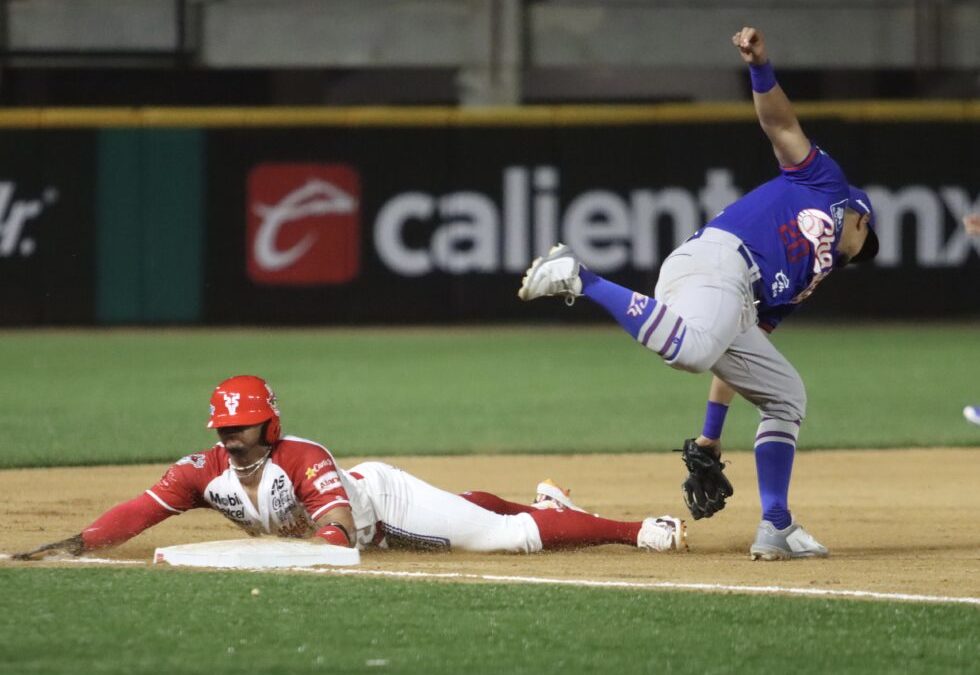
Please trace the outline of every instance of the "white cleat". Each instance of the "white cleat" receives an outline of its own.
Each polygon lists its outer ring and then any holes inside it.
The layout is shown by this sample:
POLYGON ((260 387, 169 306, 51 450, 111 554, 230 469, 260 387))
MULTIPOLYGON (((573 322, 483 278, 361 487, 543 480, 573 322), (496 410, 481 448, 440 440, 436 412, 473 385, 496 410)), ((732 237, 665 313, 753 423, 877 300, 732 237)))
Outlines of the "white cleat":
POLYGON ((785 560, 800 558, 825 557, 829 556, 828 549, 821 544, 800 525, 794 521, 785 529, 779 530, 769 521, 763 520, 758 527, 755 541, 750 549, 750 556, 752 560, 762 560, 766 561, 785 560))
POLYGON ((574 304, 575 298, 582 295, 582 282, 579 275, 581 265, 568 246, 559 243, 550 249, 547 255, 535 259, 523 278, 521 287, 518 292, 518 296, 521 300, 528 301, 547 296, 562 296, 568 305, 574 304))
POLYGON ((637 547, 658 552, 673 550, 688 550, 686 527, 686 521, 667 515, 654 518, 645 518, 637 537, 637 547))
POLYGON ((980 425, 980 406, 972 405, 974 406, 966 406, 963 411, 964 418, 973 424, 980 425))
POLYGON ((531 506, 538 509, 557 509, 562 508, 585 513, 587 511, 577 506, 570 498, 570 489, 562 488, 550 478, 538 483, 536 491, 537 493, 534 502, 531 506))

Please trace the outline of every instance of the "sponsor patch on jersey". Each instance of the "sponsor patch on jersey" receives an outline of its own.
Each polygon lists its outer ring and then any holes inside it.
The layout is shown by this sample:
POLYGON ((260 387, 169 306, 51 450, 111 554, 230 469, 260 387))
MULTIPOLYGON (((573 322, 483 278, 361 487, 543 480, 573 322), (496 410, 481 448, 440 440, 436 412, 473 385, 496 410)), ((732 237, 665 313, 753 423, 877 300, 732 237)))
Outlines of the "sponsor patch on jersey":
POLYGON ((829 272, 833 265, 833 246, 836 231, 834 221, 828 214, 818 209, 804 209, 797 214, 796 220, 800 231, 813 246, 814 253, 813 268, 813 273, 829 272))
POLYGON ((341 487, 341 482, 336 471, 330 471, 319 477, 313 483, 313 485, 321 495, 335 489, 341 487))
POLYGON ((244 505, 241 497, 234 493, 226 493, 213 490, 208 490, 205 498, 212 507, 231 519, 237 521, 242 521, 247 518, 244 505))
POLYGON ((774 277, 774 280, 771 286, 772 292, 772 297, 775 298, 789 287, 790 283, 789 279, 783 270, 779 270, 774 277))
POLYGON ((330 460, 324 460, 312 466, 307 468, 305 474, 308 479, 311 479, 315 477, 319 471, 328 466, 330 460))
POLYGON ((848 201, 845 199, 831 205, 830 207, 832 218, 833 216, 835 230, 838 232, 842 229, 845 209, 848 201))
POLYGON ((176 462, 176 465, 192 465, 195 469, 200 469, 204 468, 206 460, 205 455, 198 453, 183 457, 176 462))

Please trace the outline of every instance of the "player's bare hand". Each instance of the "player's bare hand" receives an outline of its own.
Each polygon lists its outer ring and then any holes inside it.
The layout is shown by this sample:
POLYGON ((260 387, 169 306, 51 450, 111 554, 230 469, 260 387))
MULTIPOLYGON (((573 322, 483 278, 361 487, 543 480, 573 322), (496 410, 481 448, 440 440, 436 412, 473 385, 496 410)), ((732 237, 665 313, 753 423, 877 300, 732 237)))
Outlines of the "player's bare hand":
POLYGON ((84 543, 80 534, 63 540, 43 545, 31 551, 12 555, 12 560, 27 561, 36 561, 51 557, 63 555, 79 556, 84 550, 84 543))
POLYGON ((965 215, 963 218, 963 223, 967 234, 974 235, 980 235, 980 212, 965 215))
POLYGON ((762 65, 768 61, 768 57, 765 44, 764 36, 762 32, 752 27, 744 27, 732 37, 733 45, 737 47, 744 62, 751 65, 762 65))

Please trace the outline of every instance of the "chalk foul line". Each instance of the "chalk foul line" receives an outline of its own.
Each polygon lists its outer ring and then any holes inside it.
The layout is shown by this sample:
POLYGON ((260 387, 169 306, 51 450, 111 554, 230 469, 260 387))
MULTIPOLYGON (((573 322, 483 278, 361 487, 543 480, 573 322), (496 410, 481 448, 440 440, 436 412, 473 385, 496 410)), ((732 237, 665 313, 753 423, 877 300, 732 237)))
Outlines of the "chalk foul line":
MULTIPOLYGON (((354 576, 366 576, 411 579, 423 579, 464 580, 603 588, 679 590, 748 594, 769 594, 814 597, 847 598, 928 603, 947 603, 980 606, 980 598, 880 592, 861 590, 807 588, 665 581, 657 582, 645 582, 541 577, 450 572, 430 572, 354 569, 347 567, 321 567, 284 568, 292 572, 354 576)), ((81 557, 79 558, 49 559, 45 562, 105 565, 148 565, 148 561, 81 557)), ((270 573, 270 569, 236 570, 270 573)), ((10 559, 10 555, 0 553, 0 560, 10 559)))
POLYGON ((442 573, 352 569, 348 568, 293 568, 299 571, 325 574, 377 576, 385 577, 478 580, 511 583, 544 584, 604 588, 691 590, 753 594, 779 594, 818 597, 852 598, 930 603, 954 603, 980 606, 980 598, 880 592, 859 590, 801 588, 777 586, 759 586, 705 583, 612 581, 581 579, 571 579, 448 572, 442 573))

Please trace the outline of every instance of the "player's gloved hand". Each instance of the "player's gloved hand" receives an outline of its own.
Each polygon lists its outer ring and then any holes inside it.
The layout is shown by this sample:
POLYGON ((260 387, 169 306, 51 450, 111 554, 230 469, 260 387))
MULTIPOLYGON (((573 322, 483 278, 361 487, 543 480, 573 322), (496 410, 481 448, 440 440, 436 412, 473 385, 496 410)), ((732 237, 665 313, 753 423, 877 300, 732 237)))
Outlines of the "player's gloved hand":
POLYGON ((31 551, 22 553, 14 554, 11 559, 23 561, 35 561, 50 557, 61 555, 66 555, 78 556, 84 552, 84 544, 81 534, 79 534, 69 538, 41 546, 31 551))
POLYGON ((714 452, 714 448, 699 446, 693 438, 685 440, 683 448, 675 451, 682 453, 682 458, 690 474, 682 484, 682 491, 685 502, 694 519, 709 518, 725 507, 727 498, 733 495, 733 487, 723 473, 724 465, 714 452))

